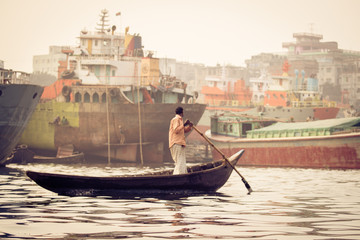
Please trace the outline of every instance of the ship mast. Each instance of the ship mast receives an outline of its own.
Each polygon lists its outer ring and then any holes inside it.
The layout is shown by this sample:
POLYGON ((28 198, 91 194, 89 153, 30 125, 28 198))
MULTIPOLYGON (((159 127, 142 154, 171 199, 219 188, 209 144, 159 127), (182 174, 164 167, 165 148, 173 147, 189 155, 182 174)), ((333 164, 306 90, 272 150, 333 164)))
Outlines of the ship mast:
MULTIPOLYGON (((106 64, 103 66, 105 67, 106 83, 106 101, 107 129, 107 138, 108 162, 109 166, 111 164, 111 160, 110 141, 110 137, 109 110, 109 103, 110 99, 108 90, 109 78, 106 73, 106 64)), ((100 18, 100 23, 96 24, 98 25, 98 28, 96 28, 100 33, 105 34, 105 31, 108 30, 110 31, 108 21, 108 10, 104 9, 101 11, 100 18)))
POLYGON ((100 16, 99 14, 100 19, 100 23, 97 23, 98 27, 95 29, 97 30, 101 33, 105 33, 105 32, 110 30, 108 22, 109 22, 108 17, 109 17, 108 12, 108 10, 104 9, 101 12, 100 16))

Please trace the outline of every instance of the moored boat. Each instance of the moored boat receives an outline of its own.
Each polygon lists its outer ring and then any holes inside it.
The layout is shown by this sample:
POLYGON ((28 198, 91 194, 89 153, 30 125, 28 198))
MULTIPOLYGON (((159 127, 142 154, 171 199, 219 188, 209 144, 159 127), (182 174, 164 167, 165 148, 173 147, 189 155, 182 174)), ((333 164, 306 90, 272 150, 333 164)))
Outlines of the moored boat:
POLYGON ((51 164, 75 164, 84 163, 85 159, 84 153, 74 151, 73 146, 69 145, 59 148, 59 149, 56 155, 51 156, 35 155, 34 151, 29 150, 26 145, 19 145, 15 148, 13 156, 8 163, 15 164, 26 164, 30 163, 51 164))
MULTIPOLYGON (((246 123, 249 127, 249 121, 233 121, 235 120, 225 116, 221 117, 213 118, 212 128, 206 132, 206 136, 224 153, 228 155, 235 152, 239 149, 245 149, 246 153, 238 164, 244 166, 291 167, 320 168, 360 169, 360 118, 349 118, 333 119, 294 123, 290 122, 279 122, 266 127, 255 129, 247 128, 247 131, 241 131, 246 123)), ((219 156, 217 152, 213 150, 213 157, 215 158, 219 156)))
POLYGON ((83 163, 85 158, 83 153, 74 153, 74 154, 67 156, 53 156, 55 157, 48 156, 44 156, 34 155, 34 157, 26 163, 43 163, 48 164, 46 163, 59 164, 70 164, 83 163))
MULTIPOLYGON (((31 171, 26 172, 27 176, 42 187, 61 195, 76 196, 97 196, 101 195, 120 196, 131 196, 138 197, 158 195, 159 196, 164 196, 164 194, 195 194, 216 192, 220 188, 226 183, 234 169, 224 160, 219 160, 213 162, 193 165, 188 167, 188 174, 172 175, 173 170, 168 170, 133 176, 134 175, 114 177, 83 176, 62 174, 46 173, 31 171)), ((228 158, 229 162, 234 166, 243 154, 243 149, 228 158)))
POLYGON ((41 86, 30 84, 30 74, 23 72, 5 69, 0 65, 0 166, 5 165, 10 158, 11 154, 19 140, 28 122, 40 99, 43 89, 41 86))

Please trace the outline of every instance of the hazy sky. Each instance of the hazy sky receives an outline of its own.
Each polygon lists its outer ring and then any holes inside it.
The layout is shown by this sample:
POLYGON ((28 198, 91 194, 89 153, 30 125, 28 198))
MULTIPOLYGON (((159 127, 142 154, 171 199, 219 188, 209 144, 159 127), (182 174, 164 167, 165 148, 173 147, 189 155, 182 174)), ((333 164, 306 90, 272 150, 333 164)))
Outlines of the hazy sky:
POLYGON ((47 54, 50 45, 77 45, 80 31, 85 28, 94 32, 102 8, 109 10, 110 24, 123 27, 130 26, 130 33, 138 33, 142 36, 145 49, 155 51, 157 57, 177 58, 177 60, 208 65, 222 64, 245 65, 244 60, 263 52, 283 52, 282 43, 294 41, 293 32, 310 32, 312 24, 313 33, 323 34, 323 41, 338 41, 339 48, 360 51, 360 0, 226 0, 46 0, 0 0, 0 27, 1 31, 0 46, 0 59, 5 61, 5 67, 23 71, 32 72, 32 57, 36 55, 47 54), (115 17, 115 13, 121 11, 121 17, 115 17))

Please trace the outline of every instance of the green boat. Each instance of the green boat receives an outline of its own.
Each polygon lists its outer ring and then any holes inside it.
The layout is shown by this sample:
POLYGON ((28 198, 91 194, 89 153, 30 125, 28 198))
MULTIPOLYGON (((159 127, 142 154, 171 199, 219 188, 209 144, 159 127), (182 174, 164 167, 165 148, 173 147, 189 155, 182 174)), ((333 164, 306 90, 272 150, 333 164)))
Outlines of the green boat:
MULTIPOLYGON (((360 169, 360 117, 332 119, 303 122, 279 122, 264 126, 264 125, 270 122, 263 123, 258 119, 251 120, 251 119, 226 115, 228 116, 214 116, 211 121, 211 130, 206 131, 206 136, 212 141, 217 148, 221 150, 224 154, 228 155, 241 149, 245 149, 245 154, 238 164, 245 166, 288 167, 325 168, 360 169)), ((215 151, 213 151, 213 158, 216 159, 220 155, 215 151)))

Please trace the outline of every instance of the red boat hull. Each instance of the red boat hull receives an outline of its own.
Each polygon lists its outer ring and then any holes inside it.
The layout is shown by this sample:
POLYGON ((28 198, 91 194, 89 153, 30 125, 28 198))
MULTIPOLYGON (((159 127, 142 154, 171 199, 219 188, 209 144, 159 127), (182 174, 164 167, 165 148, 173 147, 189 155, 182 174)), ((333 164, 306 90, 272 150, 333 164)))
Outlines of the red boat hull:
MULTIPOLYGON (((218 148, 226 155, 230 155, 240 149, 245 149, 245 153, 237 165, 248 166, 286 167, 324 168, 356 169, 360 169, 360 133, 352 133, 339 135, 308 137, 279 138, 267 139, 241 139, 231 140, 231 138, 222 136, 209 136, 209 138, 214 144, 218 148)), ((213 149, 213 158, 216 159, 220 156, 218 152, 213 149)))

